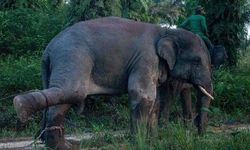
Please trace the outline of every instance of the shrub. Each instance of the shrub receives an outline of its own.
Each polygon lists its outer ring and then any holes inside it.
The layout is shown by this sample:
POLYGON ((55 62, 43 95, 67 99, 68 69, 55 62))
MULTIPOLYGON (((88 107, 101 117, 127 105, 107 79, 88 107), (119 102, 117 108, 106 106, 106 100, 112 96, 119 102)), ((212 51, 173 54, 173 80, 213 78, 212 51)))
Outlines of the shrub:
POLYGON ((215 101, 213 101, 213 105, 220 108, 225 111, 229 113, 237 112, 246 113, 250 111, 250 89, 250 66, 247 57, 248 59, 250 55, 250 51, 247 52, 249 53, 246 52, 244 57, 242 56, 238 66, 229 69, 227 68, 221 68, 214 73, 214 87, 215 101))
POLYGON ((40 57, 36 56, 23 56, 18 58, 9 56, 0 60, 0 71, 1 69, 0 76, 0 84, 1 96, 6 95, 18 92, 21 92, 33 89, 40 88, 41 88, 40 71, 40 57))
POLYGON ((36 56, 23 56, 18 58, 13 56, 9 56, 4 58, 0 59, 0 71, 1 69, 0 76, 0 110, 1 114, 0 115, 0 127, 3 128, 7 128, 5 127, 11 128, 15 127, 16 121, 16 115, 12 105, 12 100, 14 95, 28 90, 35 89, 40 89, 41 87, 40 72, 40 57, 36 56), (8 96, 14 94, 13 96, 8 97, 8 96), (7 97, 9 98, 4 99, 2 98, 7 97))
POLYGON ((24 54, 36 52, 40 52, 44 49, 47 44, 55 34, 59 32, 65 26, 64 19, 63 15, 59 13, 51 14, 49 12, 29 9, 23 9, 17 9, 5 11, 0 11, 0 44, 1 50, 0 55, 12 54, 13 55, 20 56, 24 54))

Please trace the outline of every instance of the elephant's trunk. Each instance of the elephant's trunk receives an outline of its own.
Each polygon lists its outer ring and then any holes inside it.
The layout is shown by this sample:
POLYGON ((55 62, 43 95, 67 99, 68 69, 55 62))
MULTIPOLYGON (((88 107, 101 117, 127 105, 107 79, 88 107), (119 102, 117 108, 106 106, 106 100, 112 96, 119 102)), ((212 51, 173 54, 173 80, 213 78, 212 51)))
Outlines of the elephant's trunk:
POLYGON ((64 95, 62 89, 56 88, 49 88, 51 89, 40 90, 42 91, 32 92, 27 94, 21 95, 16 96, 13 101, 16 112, 18 117, 22 123, 25 123, 33 113, 37 112, 37 111, 45 109, 45 108, 50 106, 59 104, 63 103, 64 95))

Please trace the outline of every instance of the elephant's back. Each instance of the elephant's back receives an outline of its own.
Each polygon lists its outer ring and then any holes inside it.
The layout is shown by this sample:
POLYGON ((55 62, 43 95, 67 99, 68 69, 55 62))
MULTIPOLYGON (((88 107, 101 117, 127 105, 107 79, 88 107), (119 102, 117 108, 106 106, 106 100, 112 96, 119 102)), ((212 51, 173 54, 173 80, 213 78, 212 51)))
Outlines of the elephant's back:
MULTIPOLYGON (((102 18, 85 21, 80 22, 73 25, 69 27, 62 31, 51 40, 47 47, 51 51, 56 51, 55 53, 62 51, 72 50, 87 47, 94 51, 98 51, 104 48, 99 46, 105 45, 110 48, 114 47, 119 48, 119 45, 132 45, 138 41, 142 41, 153 42, 154 38, 158 35, 161 30, 160 27, 152 24, 139 22, 127 19, 116 17, 105 17, 102 18)), ((130 47, 123 47, 119 50, 126 49, 130 49, 130 47)))
POLYGON ((134 35, 134 36, 138 35, 137 36, 142 34, 146 32, 150 32, 150 30, 154 30, 158 27, 157 26, 152 24, 140 22, 123 18, 115 17, 105 17, 103 18, 95 19, 87 21, 81 22, 78 24, 84 26, 90 31, 92 31, 95 33, 99 31, 106 32, 110 34, 115 33, 130 33, 134 35))

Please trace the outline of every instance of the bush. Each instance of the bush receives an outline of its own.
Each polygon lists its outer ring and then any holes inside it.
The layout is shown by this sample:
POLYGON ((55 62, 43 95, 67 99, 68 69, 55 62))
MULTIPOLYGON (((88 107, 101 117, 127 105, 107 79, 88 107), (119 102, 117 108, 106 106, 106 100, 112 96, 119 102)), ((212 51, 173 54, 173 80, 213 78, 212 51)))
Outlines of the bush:
POLYGON ((41 88, 40 71, 40 60, 41 62, 40 56, 26 56, 18 57, 7 56, 9 57, 2 58, 0 61, 0 71, 1 69, 0 76, 0 85, 1 97, 4 96, 15 93, 17 93, 33 89, 39 89, 41 88))
POLYGON ((215 101, 213 101, 213 105, 220 108, 228 113, 239 112, 246 114, 250 111, 250 89, 250 66, 247 58, 249 58, 250 54, 250 50, 247 54, 246 52, 244 57, 242 56, 238 66, 235 67, 230 69, 226 68, 221 68, 214 73, 214 87, 215 101))
POLYGON ((220 70, 215 73, 214 89, 215 93, 215 99, 214 103, 220 107, 228 112, 233 112, 237 110, 238 109, 242 110, 246 112, 248 111, 249 113, 250 109, 246 106, 250 106, 250 100, 249 102, 250 94, 250 90, 249 92, 250 86, 250 77, 234 73, 233 71, 224 70, 220 70))
POLYGON ((9 57, 1 58, 0 61, 0 71, 1 69, 0 76, 0 110, 1 114, 0 115, 0 127, 3 128, 14 128, 16 124, 16 115, 14 109, 12 105, 12 100, 14 96, 15 95, 31 89, 41 89, 40 70, 40 57, 36 56, 23 56, 18 58, 11 56, 7 56, 9 57), (6 97, 9 97, 5 99, 2 99, 6 97), (12 95, 13 93, 13 96, 9 96, 12 95))
POLYGON ((54 14, 50 14, 49 12, 29 9, 19 8, 21 9, 17 9, 5 11, 0 11, 0 44, 1 50, 0 55, 12 54, 18 56, 29 53, 40 52, 44 49, 47 44, 55 35, 57 33, 65 26, 63 14, 58 13, 54 12, 54 14))

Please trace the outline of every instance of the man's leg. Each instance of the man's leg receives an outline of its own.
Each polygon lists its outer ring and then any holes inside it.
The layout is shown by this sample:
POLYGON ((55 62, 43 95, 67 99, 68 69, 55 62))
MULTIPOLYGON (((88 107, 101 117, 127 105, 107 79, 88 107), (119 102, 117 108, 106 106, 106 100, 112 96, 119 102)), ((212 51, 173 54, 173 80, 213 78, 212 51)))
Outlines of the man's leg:
POLYGON ((201 38, 203 39, 209 51, 212 52, 214 46, 213 45, 210 40, 206 37, 201 38))

